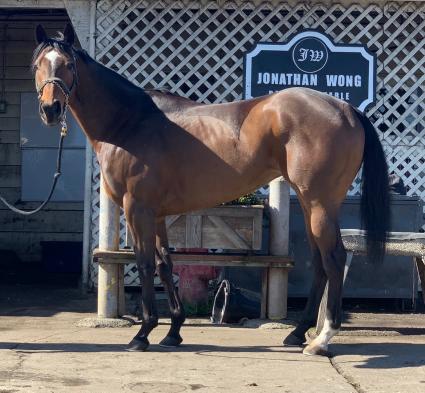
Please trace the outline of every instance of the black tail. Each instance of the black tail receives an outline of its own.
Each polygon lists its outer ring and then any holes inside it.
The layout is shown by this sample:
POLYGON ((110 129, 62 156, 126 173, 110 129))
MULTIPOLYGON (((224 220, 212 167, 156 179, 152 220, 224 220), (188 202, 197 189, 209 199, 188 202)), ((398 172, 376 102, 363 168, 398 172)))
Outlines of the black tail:
POLYGON ((369 260, 375 262, 382 262, 385 252, 385 244, 390 225, 390 198, 389 189, 388 168, 384 152, 376 131, 369 119, 362 112, 355 110, 363 126, 365 133, 365 143, 363 161, 362 184, 361 214, 362 218, 362 227, 366 229, 367 233, 367 251, 369 260))

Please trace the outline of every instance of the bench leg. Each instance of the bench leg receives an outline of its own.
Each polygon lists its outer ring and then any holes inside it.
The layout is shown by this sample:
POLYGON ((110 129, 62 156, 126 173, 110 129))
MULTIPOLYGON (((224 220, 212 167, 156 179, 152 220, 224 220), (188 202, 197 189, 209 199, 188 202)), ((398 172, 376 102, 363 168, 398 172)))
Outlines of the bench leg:
POLYGON ((266 319, 267 317, 267 306, 268 286, 268 268, 263 268, 262 277, 261 297, 261 301, 260 318, 262 319, 266 319))
POLYGON ((288 282, 288 270, 285 268, 273 268, 268 268, 267 303, 267 315, 269 319, 273 319, 277 320, 286 318, 287 314, 287 304, 288 282))
MULTIPOLYGON (((326 316, 327 305, 328 291, 328 283, 327 283, 323 294, 319 309, 316 326, 316 334, 318 335, 322 329, 326 316)), ((344 284, 351 264, 353 255, 353 252, 347 252, 347 254, 345 266, 344 271, 343 284, 344 284)))
POLYGON ((118 316, 121 317, 126 314, 125 297, 124 276, 125 278, 124 269, 124 265, 120 264, 119 266, 118 264, 118 284, 117 282, 118 288, 118 316))
POLYGON ((119 281, 118 266, 113 264, 107 264, 99 263, 98 282, 98 318, 118 318, 118 283, 119 281))
POLYGON ((415 260, 419 276, 421 282, 422 294, 424 305, 425 303, 425 258, 417 257, 416 256, 415 260))

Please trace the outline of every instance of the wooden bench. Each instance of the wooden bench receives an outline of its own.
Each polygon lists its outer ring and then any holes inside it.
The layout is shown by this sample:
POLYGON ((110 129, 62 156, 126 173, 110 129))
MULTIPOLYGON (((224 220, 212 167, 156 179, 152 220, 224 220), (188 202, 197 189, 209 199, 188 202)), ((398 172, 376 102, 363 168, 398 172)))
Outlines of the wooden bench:
MULTIPOLYGON (((425 304, 425 233, 403 232, 389 232, 386 247, 386 255, 407 256, 412 257, 416 265, 421 284, 423 300, 425 304)), ((347 256, 344 273, 344 283, 348 273, 352 259, 355 254, 365 255, 367 246, 365 231, 353 229, 342 229, 341 233, 344 246, 347 252, 347 256)), ((327 293, 328 285, 326 287, 320 307, 318 319, 315 332, 319 333, 323 326, 324 319, 326 314, 327 293)), ((386 269, 384 264, 381 269, 386 269)))
MULTIPOLYGON (((280 177, 269 183, 269 197, 267 210, 270 220, 269 255, 255 255, 254 251, 262 249, 263 206, 222 206, 179 215, 166 217, 166 223, 169 245, 174 248, 198 248, 231 250, 240 254, 225 255, 216 253, 206 254, 172 254, 172 260, 177 265, 182 264, 222 266, 264 267, 262 285, 261 316, 276 319, 286 318, 287 309, 288 270, 293 267, 293 261, 288 257, 289 231, 289 208, 290 192, 289 185, 280 177)), ((134 252, 127 250, 119 250, 120 229, 119 216, 119 209, 110 201, 105 192, 100 192, 99 250, 94 251, 94 261, 99 264, 98 279, 98 319, 112 319, 123 315, 125 311, 124 282, 124 264, 135 262, 134 252)), ((127 245, 131 245, 128 238, 127 245)))
MULTIPOLYGON (((287 286, 287 279, 289 270, 294 266, 293 260, 288 257, 264 255, 232 254, 214 254, 210 253, 206 254, 172 253, 171 257, 174 265, 187 265, 232 267, 260 267, 264 268, 262 279, 261 308, 261 319, 266 317, 268 293, 268 272, 270 268, 279 269, 285 278, 286 284, 285 292, 282 301, 286 310, 287 286)), ((100 264, 107 265, 118 265, 122 266, 126 264, 135 262, 135 253, 131 250, 105 251, 96 249, 93 253, 93 261, 100 264)), ((116 293, 112 290, 111 286, 103 286, 98 288, 98 301, 102 303, 102 299, 111 298, 111 296, 117 296, 118 312, 119 316, 123 315, 125 311, 124 284, 124 276, 122 273, 118 275, 118 289, 116 293)))

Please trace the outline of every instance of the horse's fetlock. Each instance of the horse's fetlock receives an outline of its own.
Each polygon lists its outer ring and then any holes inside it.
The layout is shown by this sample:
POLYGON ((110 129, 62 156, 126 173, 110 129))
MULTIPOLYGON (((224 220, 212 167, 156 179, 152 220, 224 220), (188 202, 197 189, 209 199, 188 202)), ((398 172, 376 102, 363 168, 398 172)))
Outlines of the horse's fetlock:
POLYGON ((171 311, 171 319, 176 322, 178 322, 182 324, 185 321, 186 317, 185 313, 182 307, 171 311))
POLYGON ((143 319, 143 324, 148 327, 153 329, 153 328, 157 327, 159 323, 158 318, 159 317, 154 317, 152 316, 148 318, 144 320, 143 319))

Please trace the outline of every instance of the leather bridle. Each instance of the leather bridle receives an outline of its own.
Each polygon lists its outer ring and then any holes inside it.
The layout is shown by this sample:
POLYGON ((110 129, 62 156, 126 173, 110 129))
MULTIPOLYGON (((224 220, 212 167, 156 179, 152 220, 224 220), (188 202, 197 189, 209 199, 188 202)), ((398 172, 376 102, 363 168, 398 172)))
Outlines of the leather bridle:
POLYGON ((39 112, 41 116, 42 114, 41 104, 42 105, 41 99, 44 87, 49 84, 56 85, 65 97, 64 108, 61 115, 60 119, 61 127, 62 125, 61 134, 66 134, 67 132, 66 115, 69 104, 69 99, 74 88, 77 84, 78 79, 76 69, 76 62, 75 53, 71 47, 73 60, 72 66, 72 70, 73 78, 71 86, 69 88, 66 84, 61 78, 55 77, 51 77, 46 79, 42 81, 40 85, 36 85, 36 90, 38 95, 39 105, 39 112))

